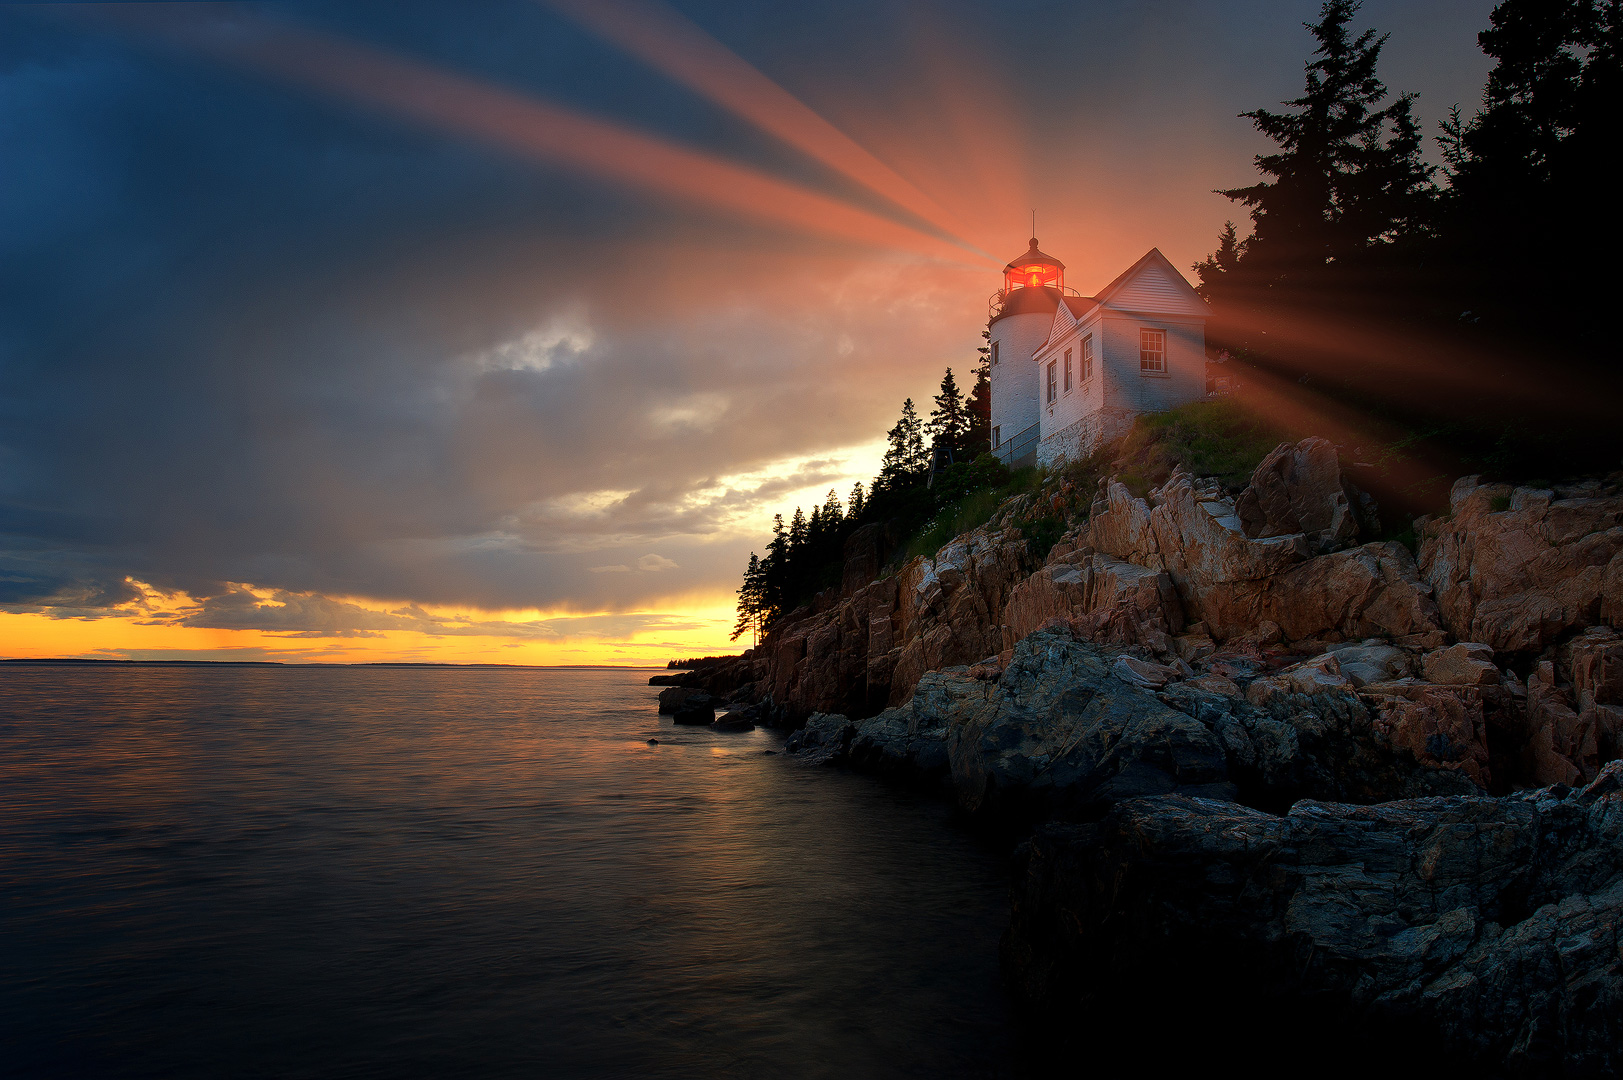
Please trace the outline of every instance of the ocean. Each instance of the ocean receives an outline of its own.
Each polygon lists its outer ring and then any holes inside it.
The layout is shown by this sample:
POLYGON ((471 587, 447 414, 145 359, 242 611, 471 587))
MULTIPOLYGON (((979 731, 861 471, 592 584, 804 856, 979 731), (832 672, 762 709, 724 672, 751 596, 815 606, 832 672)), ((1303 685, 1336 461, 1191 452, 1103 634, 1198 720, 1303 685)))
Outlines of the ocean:
POLYGON ((1010 1075, 1013 1040, 997 967, 997 942, 1007 919, 1007 855, 955 822, 943 801, 838 771, 798 766, 777 754, 778 735, 677 728, 658 714, 648 669, 2 665, 0 685, 0 1073, 14 1077, 881 1077, 1010 1075))

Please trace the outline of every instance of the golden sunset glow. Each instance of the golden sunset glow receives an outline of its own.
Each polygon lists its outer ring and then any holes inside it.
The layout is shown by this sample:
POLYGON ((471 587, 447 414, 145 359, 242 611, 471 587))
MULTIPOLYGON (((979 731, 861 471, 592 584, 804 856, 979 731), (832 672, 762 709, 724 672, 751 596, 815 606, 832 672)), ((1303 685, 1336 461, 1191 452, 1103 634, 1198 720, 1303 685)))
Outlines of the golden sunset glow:
POLYGON ((428 612, 444 620, 442 630, 375 630, 356 637, 326 637, 307 631, 280 633, 260 630, 193 627, 178 624, 195 605, 174 602, 162 609, 118 610, 98 618, 67 618, 38 613, 0 613, 0 658, 169 659, 255 660, 294 663, 407 663, 662 666, 670 659, 735 652, 738 646, 727 639, 733 623, 733 598, 724 596, 694 598, 681 604, 680 613, 428 612), (654 625, 613 637, 592 629, 594 622, 614 624, 643 619, 654 625), (546 637, 518 636, 533 632, 539 623, 547 627, 546 637))

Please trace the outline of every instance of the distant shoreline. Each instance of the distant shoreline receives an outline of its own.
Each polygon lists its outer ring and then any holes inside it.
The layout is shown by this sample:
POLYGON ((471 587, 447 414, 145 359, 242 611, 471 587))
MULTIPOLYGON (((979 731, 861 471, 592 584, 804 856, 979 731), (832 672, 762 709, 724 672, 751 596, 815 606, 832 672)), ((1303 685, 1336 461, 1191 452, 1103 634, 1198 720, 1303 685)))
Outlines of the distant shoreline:
POLYGON ((81 666, 147 666, 170 667, 198 666, 202 667, 225 666, 266 667, 309 667, 466 668, 557 670, 601 669, 612 670, 669 670, 666 665, 653 663, 632 665, 529 665, 486 663, 408 662, 298 662, 231 660, 136 660, 93 658, 0 658, 0 665, 81 666))

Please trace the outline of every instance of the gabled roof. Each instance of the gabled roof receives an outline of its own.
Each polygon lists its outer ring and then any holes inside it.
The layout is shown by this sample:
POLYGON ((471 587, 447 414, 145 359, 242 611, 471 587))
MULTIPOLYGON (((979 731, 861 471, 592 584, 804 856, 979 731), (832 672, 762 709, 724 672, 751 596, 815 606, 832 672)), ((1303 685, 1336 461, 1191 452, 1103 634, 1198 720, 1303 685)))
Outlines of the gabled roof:
POLYGON ((1207 315, 1207 304, 1170 261, 1156 247, 1152 249, 1104 288, 1095 299, 1099 304, 1125 310, 1169 311, 1180 308, 1187 314, 1207 315), (1135 283, 1144 284, 1144 288, 1133 290, 1135 283))
POLYGON ((1056 310, 1055 316, 1046 339, 1033 353, 1033 359, 1040 355, 1053 343, 1067 334, 1091 312, 1099 306, 1095 299, 1077 296, 1065 295, 1056 310))

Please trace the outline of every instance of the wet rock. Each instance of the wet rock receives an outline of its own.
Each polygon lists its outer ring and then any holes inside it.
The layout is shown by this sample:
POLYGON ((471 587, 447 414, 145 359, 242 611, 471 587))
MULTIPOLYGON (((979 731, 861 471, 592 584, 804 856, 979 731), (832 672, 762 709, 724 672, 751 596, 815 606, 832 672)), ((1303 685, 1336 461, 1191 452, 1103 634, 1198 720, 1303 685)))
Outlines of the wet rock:
POLYGON ((710 693, 701 689, 678 686, 661 691, 658 696, 659 712, 663 714, 676 713, 686 707, 697 709, 714 706, 714 699, 710 693))
POLYGON ((805 764, 830 765, 844 763, 855 728, 844 715, 816 713, 784 743, 784 751, 798 762, 805 764))
POLYGON ((710 725, 711 730, 721 732, 746 732, 755 730, 756 725, 748 716, 740 712, 728 712, 713 721, 710 725))
POLYGON ((942 673, 931 685, 931 696, 917 706, 915 728, 943 727, 956 801, 966 810, 1018 816, 1089 813, 1091 808, 1143 793, 1188 790, 1231 796, 1222 747, 1204 725, 1112 675, 1114 655, 1060 631, 1039 631, 1019 643, 997 684, 975 681, 960 673, 942 673))
POLYGON ((1417 1025, 1463 1063, 1526 1075, 1609 1075, 1623 1065, 1623 940, 1623 767, 1615 766, 1586 790, 1555 788, 1512 797, 1424 799, 1362 807, 1302 801, 1282 817, 1237 805, 1175 795, 1123 802, 1096 825, 1046 825, 1022 851, 1004 957, 1012 988, 1027 1007, 1056 1017, 1149 972, 1177 970, 1185 981, 1217 980, 1267 1015, 1270 1000, 1308 995, 1337 1009, 1350 1038, 1387 1032, 1393 1024, 1417 1025))
POLYGON ((715 720, 715 708, 708 699, 701 701, 691 699, 682 703, 673 713, 673 723, 677 725, 694 726, 709 725, 715 720))

